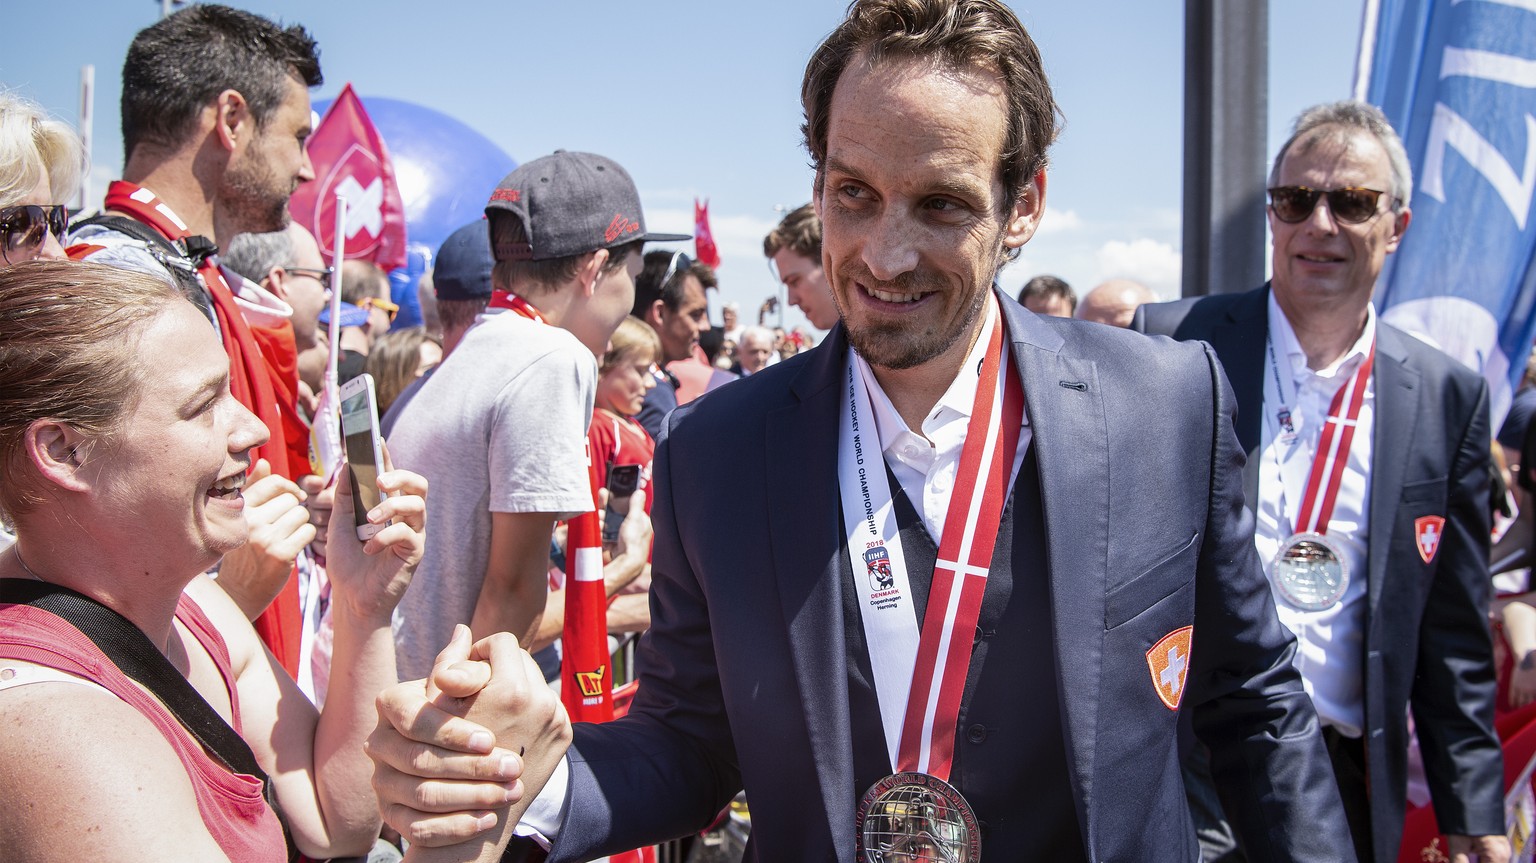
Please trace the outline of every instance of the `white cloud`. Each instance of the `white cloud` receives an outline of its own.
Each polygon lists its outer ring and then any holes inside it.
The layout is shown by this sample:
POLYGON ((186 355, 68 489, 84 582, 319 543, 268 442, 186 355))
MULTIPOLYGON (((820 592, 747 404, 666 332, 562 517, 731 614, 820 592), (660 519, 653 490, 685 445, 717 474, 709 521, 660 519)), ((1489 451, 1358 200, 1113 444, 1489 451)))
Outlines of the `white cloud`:
POLYGON ((1162 299, 1174 299, 1180 295, 1182 256, 1171 244, 1143 238, 1130 241, 1112 240, 1104 243, 1097 251, 1098 277, 1101 281, 1110 278, 1130 278, 1147 285, 1162 299))
POLYGON ((1075 210, 1054 210, 1047 207, 1037 230, 1037 236, 1048 235, 1078 230, 1084 226, 1083 220, 1075 210))

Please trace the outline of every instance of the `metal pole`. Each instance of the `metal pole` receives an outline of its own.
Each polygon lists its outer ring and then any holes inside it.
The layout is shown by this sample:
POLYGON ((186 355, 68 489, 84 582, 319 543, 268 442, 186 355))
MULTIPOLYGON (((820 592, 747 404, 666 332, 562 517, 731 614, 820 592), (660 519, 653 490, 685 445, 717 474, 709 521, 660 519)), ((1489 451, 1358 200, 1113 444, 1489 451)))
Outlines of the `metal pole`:
POLYGON ((1268 0, 1186 0, 1185 42, 1183 296, 1245 291, 1263 282, 1265 238, 1265 147, 1266 143, 1268 0))
POLYGON ((81 67, 79 113, 77 129, 82 145, 83 167, 84 173, 80 184, 77 211, 84 211, 94 199, 91 194, 90 184, 93 163, 94 65, 88 64, 81 67))

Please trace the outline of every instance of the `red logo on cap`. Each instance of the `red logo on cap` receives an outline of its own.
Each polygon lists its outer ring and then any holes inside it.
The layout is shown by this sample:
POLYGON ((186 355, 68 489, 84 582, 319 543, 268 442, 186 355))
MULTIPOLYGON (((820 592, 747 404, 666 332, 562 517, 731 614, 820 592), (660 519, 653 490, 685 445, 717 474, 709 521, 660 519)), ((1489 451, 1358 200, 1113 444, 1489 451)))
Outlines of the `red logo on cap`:
POLYGON ((490 198, 491 201, 503 201, 513 203, 518 203, 521 199, 521 194, 519 189, 495 189, 490 198))
POLYGON ((605 231, 605 242, 611 243, 623 235, 634 233, 640 229, 637 221, 633 221, 621 214, 617 214, 605 231))

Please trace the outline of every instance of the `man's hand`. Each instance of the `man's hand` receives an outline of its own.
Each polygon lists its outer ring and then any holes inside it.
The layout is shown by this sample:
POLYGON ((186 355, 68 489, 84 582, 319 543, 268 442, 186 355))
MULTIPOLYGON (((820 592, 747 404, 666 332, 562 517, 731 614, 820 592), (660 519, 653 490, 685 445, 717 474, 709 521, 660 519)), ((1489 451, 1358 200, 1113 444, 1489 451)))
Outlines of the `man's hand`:
POLYGON ((291 572, 296 557, 315 537, 316 531, 303 504, 306 494, 300 487, 284 477, 272 473, 269 463, 262 459, 257 461, 243 490, 245 519, 250 530, 248 543, 225 556, 219 570, 219 584, 235 601, 249 619, 254 619, 263 612, 282 589, 291 572))
POLYGON ((499 825, 505 832, 544 786, 572 739, 570 723, 557 697, 545 684, 537 666, 509 634, 501 633, 471 646, 469 629, 460 625, 427 680, 399 684, 384 691, 377 700, 379 722, 366 748, 375 765, 374 785, 385 821, 410 841, 430 848, 468 841, 499 825))
POLYGON ((1509 863, 1511 856, 1511 847, 1507 837, 1502 835, 1478 836, 1448 835, 1448 850, 1453 863, 1509 863))

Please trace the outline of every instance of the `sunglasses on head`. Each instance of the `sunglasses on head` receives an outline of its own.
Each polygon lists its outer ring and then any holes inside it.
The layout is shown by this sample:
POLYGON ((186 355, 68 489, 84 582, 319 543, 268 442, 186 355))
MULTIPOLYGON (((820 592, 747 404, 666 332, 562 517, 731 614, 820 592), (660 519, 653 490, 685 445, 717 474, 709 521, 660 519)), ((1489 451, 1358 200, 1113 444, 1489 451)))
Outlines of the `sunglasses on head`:
POLYGON ((285 267, 285 271, 290 274, 313 278, 320 282, 322 287, 328 291, 331 289, 334 269, 329 267, 321 269, 298 267, 285 267))
POLYGON ((62 243, 68 223, 69 215, 65 205, 19 205, 0 208, 0 253, 9 264, 34 257, 49 232, 62 243))
POLYGON ((685 253, 678 251, 673 254, 663 277, 658 284, 658 289, 664 289, 678 272, 685 272, 691 268, 692 261, 685 253))
POLYGON ((1271 209, 1279 220, 1286 223, 1299 223, 1309 218, 1314 211, 1319 198, 1327 197, 1329 213, 1341 223, 1358 224, 1365 222, 1377 215, 1379 199, 1386 193, 1366 188, 1348 187, 1331 190, 1318 190, 1303 186, 1282 186, 1268 189, 1271 209))
POLYGON ((401 306, 390 301, 375 297, 365 297, 359 304, 360 307, 366 309, 371 307, 379 309, 386 312, 391 322, 395 320, 401 306))

